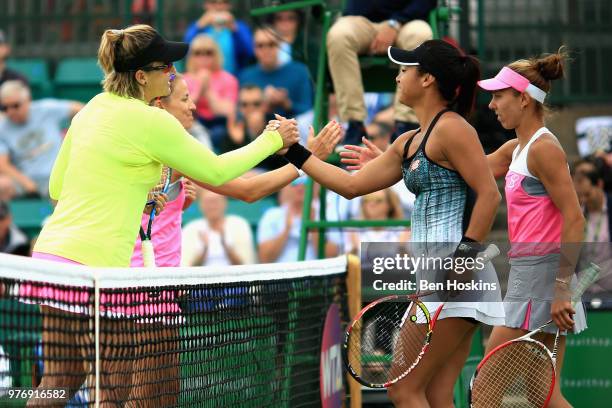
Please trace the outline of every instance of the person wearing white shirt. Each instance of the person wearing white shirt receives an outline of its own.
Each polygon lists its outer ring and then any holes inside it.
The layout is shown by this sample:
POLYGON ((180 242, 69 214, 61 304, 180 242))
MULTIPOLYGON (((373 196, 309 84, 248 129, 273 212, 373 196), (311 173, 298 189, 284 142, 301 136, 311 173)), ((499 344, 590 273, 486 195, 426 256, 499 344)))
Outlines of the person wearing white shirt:
POLYGON ((226 215, 227 199, 222 195, 206 190, 201 190, 199 203, 201 211, 205 214, 205 218, 193 221, 184 227, 183 234, 183 243, 182 264, 190 266, 218 266, 248 264, 255 263, 254 241, 249 223, 242 217, 234 215, 226 215))

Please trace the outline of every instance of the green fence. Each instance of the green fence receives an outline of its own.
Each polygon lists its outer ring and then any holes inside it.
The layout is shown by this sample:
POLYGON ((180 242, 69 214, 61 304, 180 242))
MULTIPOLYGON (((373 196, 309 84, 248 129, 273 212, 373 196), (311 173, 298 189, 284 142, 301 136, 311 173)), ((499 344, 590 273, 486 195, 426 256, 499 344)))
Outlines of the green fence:
POLYGON ((472 15, 472 44, 478 44, 479 55, 485 63, 485 73, 494 74, 501 66, 517 59, 539 54, 543 52, 554 52, 562 45, 568 46, 574 60, 568 65, 567 79, 554 83, 551 101, 555 103, 590 102, 609 102, 612 98, 612 82, 608 77, 608 67, 612 59, 612 0, 478 0, 477 7, 472 15))

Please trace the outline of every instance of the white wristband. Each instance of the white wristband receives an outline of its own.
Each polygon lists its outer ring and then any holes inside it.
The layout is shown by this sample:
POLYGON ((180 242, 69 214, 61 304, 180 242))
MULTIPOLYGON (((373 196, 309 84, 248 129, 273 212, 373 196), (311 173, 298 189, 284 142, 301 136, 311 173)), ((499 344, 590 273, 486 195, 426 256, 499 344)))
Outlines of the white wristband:
POLYGON ((298 173, 298 177, 302 177, 306 175, 306 174, 303 170, 299 169, 296 166, 295 168, 298 173))

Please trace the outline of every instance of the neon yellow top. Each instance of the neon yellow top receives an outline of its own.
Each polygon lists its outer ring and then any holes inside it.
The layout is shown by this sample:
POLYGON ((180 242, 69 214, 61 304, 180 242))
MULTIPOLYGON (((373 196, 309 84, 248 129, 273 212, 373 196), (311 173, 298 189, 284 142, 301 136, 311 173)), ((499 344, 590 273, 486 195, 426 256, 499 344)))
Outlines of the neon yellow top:
POLYGON ((95 97, 74 117, 53 168, 50 179, 50 196, 59 203, 38 237, 34 251, 60 256, 91 266, 129 266, 148 192, 159 180, 163 163, 194 179, 214 185, 220 185, 241 175, 283 146, 279 132, 265 132, 247 146, 222 155, 217 156, 187 133, 177 119, 162 109, 147 106, 142 100, 124 98, 110 93, 101 93, 95 97))

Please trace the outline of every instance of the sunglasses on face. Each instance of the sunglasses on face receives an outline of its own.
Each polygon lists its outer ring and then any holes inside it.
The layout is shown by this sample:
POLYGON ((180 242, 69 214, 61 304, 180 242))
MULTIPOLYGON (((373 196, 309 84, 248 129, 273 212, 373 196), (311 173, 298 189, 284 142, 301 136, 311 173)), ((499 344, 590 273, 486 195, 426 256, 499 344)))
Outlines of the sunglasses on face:
POLYGON ((279 45, 275 42, 260 42, 262 43, 257 43, 256 42, 255 47, 259 49, 266 48, 275 48, 279 45))
POLYGON ((6 104, 0 105, 0 111, 6 112, 12 109, 16 110, 20 108, 22 104, 21 102, 16 102, 18 103, 10 104, 6 104))
POLYGON ((241 100, 240 105, 243 108, 247 108, 251 106, 257 108, 261 106, 263 102, 259 101, 242 101, 241 100))
POLYGON ((173 63, 170 63, 161 65, 153 66, 148 66, 140 68, 140 70, 147 72, 156 71, 161 71, 166 74, 170 72, 171 71, 173 67, 173 63))
POLYGON ((296 15, 291 14, 289 15, 276 15, 274 18, 275 21, 291 21, 293 22, 298 20, 298 19, 296 15))
POLYGON ((217 53, 213 50, 209 49, 205 49, 203 50, 196 50, 192 52, 192 55, 195 56, 213 56, 217 53))
POLYGON ((373 203, 380 204, 385 202, 386 201, 385 198, 379 197, 375 197, 371 198, 364 198, 362 199, 364 203, 373 203))

